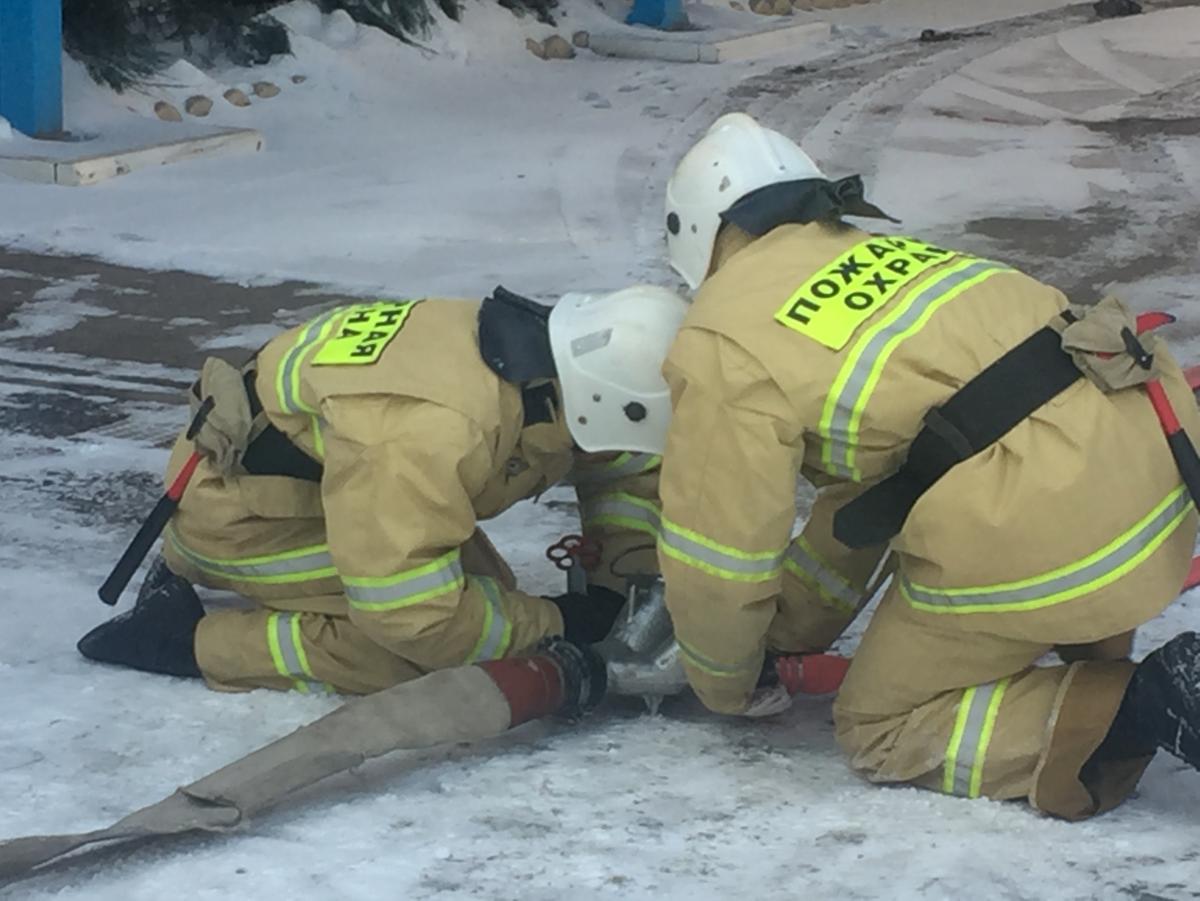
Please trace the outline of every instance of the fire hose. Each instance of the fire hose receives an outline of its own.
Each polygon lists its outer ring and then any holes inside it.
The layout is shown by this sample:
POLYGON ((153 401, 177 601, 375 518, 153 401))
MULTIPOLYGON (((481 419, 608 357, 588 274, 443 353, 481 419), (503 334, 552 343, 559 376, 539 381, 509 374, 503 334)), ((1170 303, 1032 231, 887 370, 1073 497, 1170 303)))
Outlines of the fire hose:
POLYGON ((13 880, 85 846, 101 843, 113 844, 193 832, 223 832, 244 825, 255 815, 300 789, 393 751, 422 749, 445 743, 489 739, 531 720, 554 714, 575 716, 594 707, 605 694, 605 667, 596 652, 553 638, 533 656, 492 661, 436 672, 350 702, 311 723, 103 829, 82 833, 23 837, 0 842, 0 882, 13 880))
MULTIPOLYGON (((81 833, 20 837, 0 842, 0 884, 21 878, 80 849, 99 844, 118 846, 135 841, 198 832, 227 832, 247 825, 253 817, 301 789, 394 751, 423 749, 443 744, 487 740, 535 719, 555 715, 574 719, 593 709, 606 696, 611 668, 595 650, 578 647, 562 639, 550 639, 532 656, 491 661, 440 671, 346 703, 327 715, 125 817, 107 828, 81 833)), ((848 664, 843 658, 815 655, 825 660, 805 686, 802 671, 805 663, 796 658, 781 658, 775 665, 782 685, 810 692, 835 690, 848 664)), ((635 694, 649 687, 663 691, 665 682, 642 680, 629 683, 635 694)))

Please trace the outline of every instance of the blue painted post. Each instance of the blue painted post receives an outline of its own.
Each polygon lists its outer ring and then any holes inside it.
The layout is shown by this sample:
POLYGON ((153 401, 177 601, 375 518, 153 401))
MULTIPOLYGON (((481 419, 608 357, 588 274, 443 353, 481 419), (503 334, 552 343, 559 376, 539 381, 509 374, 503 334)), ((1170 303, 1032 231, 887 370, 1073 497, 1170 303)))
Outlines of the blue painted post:
POLYGON ((0 0, 0 113, 18 130, 36 137, 49 137, 62 132, 63 125, 62 88, 62 15, 61 0, 0 0))

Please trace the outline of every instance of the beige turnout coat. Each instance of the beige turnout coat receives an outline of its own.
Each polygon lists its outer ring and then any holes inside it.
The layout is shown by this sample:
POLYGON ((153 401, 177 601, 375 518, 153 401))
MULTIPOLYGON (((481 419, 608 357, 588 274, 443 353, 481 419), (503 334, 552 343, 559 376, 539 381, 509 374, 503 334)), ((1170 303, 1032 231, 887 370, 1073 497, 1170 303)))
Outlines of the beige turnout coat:
MULTIPOLYGON (((562 629, 561 615, 552 603, 520 590, 476 529, 478 523, 570 476, 577 483, 587 534, 604 549, 591 581, 620 589, 621 574, 655 569, 652 537, 612 513, 625 498, 656 510, 657 458, 628 454, 589 458, 576 450, 558 412, 556 389, 537 423, 527 424, 521 388, 496 376, 481 359, 477 341, 478 301, 428 300, 348 305, 328 312, 271 340, 257 356, 256 391, 269 421, 324 469, 319 482, 241 472, 225 477, 202 465, 167 532, 166 549, 172 568, 206 585, 233 590, 257 600, 266 608, 253 614, 212 613, 202 622, 197 639, 198 659, 210 682, 221 687, 322 687, 367 692, 435 668, 520 653, 562 629)), ((171 468, 178 469, 191 447, 181 436, 171 468)))
MULTIPOLYGON (((900 465, 926 414, 996 359, 1053 320, 1068 304, 1062 293, 1004 265, 930 245, 918 239, 874 238, 849 226, 782 225, 761 238, 718 248, 717 271, 702 285, 664 368, 676 403, 663 467, 660 554, 670 607, 695 691, 715 711, 744 709, 768 647, 798 651, 823 647, 848 623, 887 547, 852 551, 832 537, 833 511, 900 465), (797 475, 825 487, 803 533, 792 542, 797 475)), ((1197 519, 1151 407, 1140 388, 1107 395, 1082 378, 986 449, 956 466, 921 497, 890 547, 895 577, 858 654, 837 705, 839 737, 859 768, 879 781, 915 781, 962 795, 1029 796, 1050 812, 1079 817, 1116 802, 1136 773, 1110 793, 1077 784, 1078 768, 1104 735, 1128 679, 1130 664, 1108 662, 1030 669, 1054 645, 1089 645, 1127 632, 1160 612, 1178 593, 1193 549, 1197 519)), ((1198 435, 1195 405, 1177 365, 1160 354, 1166 386, 1186 428, 1198 435)))

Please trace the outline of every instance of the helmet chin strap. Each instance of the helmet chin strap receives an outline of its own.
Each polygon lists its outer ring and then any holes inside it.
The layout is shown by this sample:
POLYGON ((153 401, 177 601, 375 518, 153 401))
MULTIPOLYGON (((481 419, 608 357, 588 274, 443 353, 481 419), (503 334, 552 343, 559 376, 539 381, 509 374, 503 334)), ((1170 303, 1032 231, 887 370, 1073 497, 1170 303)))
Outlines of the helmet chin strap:
POLYGON ((501 378, 511 383, 523 383, 538 379, 552 379, 558 376, 548 337, 548 317, 550 308, 497 286, 490 297, 485 298, 480 308, 478 319, 478 335, 481 357, 489 368, 501 378))
POLYGON ((846 215, 898 221, 864 199, 862 176, 855 175, 833 181, 821 178, 802 179, 777 183, 765 186, 745 195, 720 215, 723 222, 734 224, 754 237, 761 237, 780 225, 789 224, 807 224, 815 221, 839 219, 846 215))

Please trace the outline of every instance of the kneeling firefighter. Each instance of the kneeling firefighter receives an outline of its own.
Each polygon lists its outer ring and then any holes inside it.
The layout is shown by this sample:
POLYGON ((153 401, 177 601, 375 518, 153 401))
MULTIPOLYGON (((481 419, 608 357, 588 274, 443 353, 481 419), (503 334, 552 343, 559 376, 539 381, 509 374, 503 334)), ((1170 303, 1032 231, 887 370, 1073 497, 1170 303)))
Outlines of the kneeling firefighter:
POLYGON ((370 693, 445 667, 520 655, 554 634, 582 644, 603 639, 622 603, 623 576, 657 570, 649 522, 657 519, 657 467, 671 406, 660 368, 687 304, 667 289, 638 286, 606 295, 567 294, 551 309, 499 288, 483 302, 432 299, 376 302, 335 308, 271 340, 242 371, 210 358, 193 390, 193 402, 208 418, 178 439, 168 468, 169 482, 199 450, 199 465, 166 528, 162 557, 152 568, 133 609, 86 634, 78 648, 88 658, 154 672, 202 677, 217 690, 268 688, 370 693), (570 476, 580 497, 585 535, 601 554, 586 588, 550 600, 518 591, 511 572, 476 525, 565 478, 570 476), (238 593, 257 602, 254 609, 204 611, 191 583, 238 593))
POLYGON ((690 682, 709 708, 746 713, 765 650, 818 650, 838 635, 870 592, 875 574, 893 576, 834 704, 838 738, 856 768, 876 782, 908 782, 967 797, 1023 798, 1050 815, 1079 819, 1113 807, 1129 794, 1158 746, 1200 767, 1200 638, 1184 632, 1136 665, 1127 658, 1134 628, 1161 613, 1180 592, 1197 535, 1197 514, 1175 457, 1195 459, 1187 436, 1200 434, 1200 415, 1178 366, 1161 342, 1145 336, 1115 299, 1090 307, 1071 306, 1061 292, 1007 266, 909 237, 874 236, 842 222, 843 215, 884 216, 864 200, 858 177, 830 181, 794 142, 741 113, 721 117, 680 162, 667 188, 667 240, 671 263, 698 293, 663 368, 675 403, 662 469, 660 557, 670 608, 690 682), (821 489, 811 517, 797 540, 789 542, 798 474, 821 489), (1051 648, 1059 650, 1062 665, 1035 665, 1051 648))

